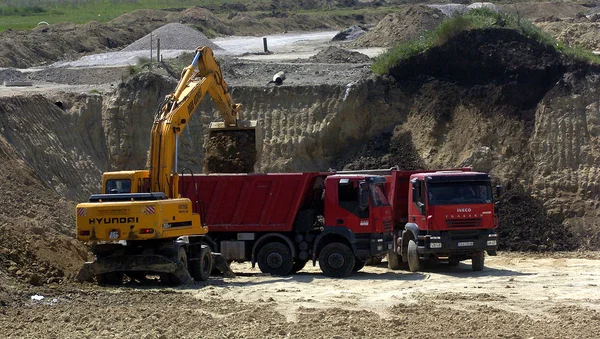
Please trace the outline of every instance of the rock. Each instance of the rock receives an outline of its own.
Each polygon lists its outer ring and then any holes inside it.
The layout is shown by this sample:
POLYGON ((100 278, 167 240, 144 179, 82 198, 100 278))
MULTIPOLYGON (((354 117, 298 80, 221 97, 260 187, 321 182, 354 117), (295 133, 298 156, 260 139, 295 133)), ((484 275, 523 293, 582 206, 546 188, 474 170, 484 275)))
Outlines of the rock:
POLYGON ((43 285, 43 278, 40 276, 36 274, 31 274, 31 275, 29 278, 29 283, 34 286, 39 286, 43 285))

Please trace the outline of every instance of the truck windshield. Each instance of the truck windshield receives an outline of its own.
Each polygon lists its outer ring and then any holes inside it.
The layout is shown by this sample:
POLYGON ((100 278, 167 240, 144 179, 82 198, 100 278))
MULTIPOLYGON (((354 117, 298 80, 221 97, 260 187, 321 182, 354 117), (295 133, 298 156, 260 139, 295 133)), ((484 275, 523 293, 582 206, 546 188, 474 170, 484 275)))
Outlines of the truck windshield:
POLYGON ((389 205, 385 190, 383 183, 379 183, 377 184, 370 184, 370 190, 372 202, 373 206, 384 206, 389 205))
POLYGON ((131 191, 131 181, 128 179, 112 179, 106 181, 106 191, 105 193, 109 194, 130 193, 131 191))
POLYGON ((492 202, 492 195, 490 182, 480 181, 482 182, 456 182, 434 183, 428 184, 428 201, 430 205, 442 205, 465 204, 484 204, 492 202))

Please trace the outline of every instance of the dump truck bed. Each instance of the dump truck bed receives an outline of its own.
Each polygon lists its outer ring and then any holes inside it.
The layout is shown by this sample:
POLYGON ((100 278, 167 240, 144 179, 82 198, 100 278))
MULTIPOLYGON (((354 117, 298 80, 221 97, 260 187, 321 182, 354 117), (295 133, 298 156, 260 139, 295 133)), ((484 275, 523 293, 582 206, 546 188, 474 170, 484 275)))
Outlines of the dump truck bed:
POLYGON ((265 231, 280 232, 287 232, 292 230, 296 214, 306 204, 312 200, 313 186, 316 180, 324 180, 329 173, 314 173, 252 174, 233 174, 185 175, 180 178, 180 191, 183 197, 187 197, 193 201, 199 200, 201 207, 206 212, 202 220, 211 232, 261 232, 265 231))

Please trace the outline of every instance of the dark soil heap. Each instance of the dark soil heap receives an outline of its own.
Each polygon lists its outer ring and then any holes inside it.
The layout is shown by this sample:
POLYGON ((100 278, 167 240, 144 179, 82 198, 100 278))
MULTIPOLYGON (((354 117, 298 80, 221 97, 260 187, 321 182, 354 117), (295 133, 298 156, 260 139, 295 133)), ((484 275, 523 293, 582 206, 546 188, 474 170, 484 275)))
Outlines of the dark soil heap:
POLYGON ((367 55, 357 52, 347 50, 333 46, 330 46, 315 55, 310 57, 309 60, 311 62, 324 63, 367 63, 372 61, 367 55))
POLYGON ((533 251, 568 251, 576 249, 579 245, 578 238, 565 229, 559 221, 549 218, 541 200, 531 196, 520 184, 508 184, 498 203, 498 212, 500 220, 498 231, 500 237, 499 250, 533 251))
POLYGON ((205 146, 204 173, 249 173, 253 172, 257 154, 256 149, 256 139, 254 130, 247 130, 245 131, 224 131, 212 132, 205 146))
POLYGON ((357 147, 354 151, 348 152, 346 157, 337 163, 337 168, 344 170, 356 170, 387 169, 397 166, 400 170, 415 170, 424 169, 424 165, 422 160, 419 156, 412 141, 410 131, 404 131, 401 126, 397 126, 393 133, 385 133, 379 136, 374 137, 367 143, 357 147))

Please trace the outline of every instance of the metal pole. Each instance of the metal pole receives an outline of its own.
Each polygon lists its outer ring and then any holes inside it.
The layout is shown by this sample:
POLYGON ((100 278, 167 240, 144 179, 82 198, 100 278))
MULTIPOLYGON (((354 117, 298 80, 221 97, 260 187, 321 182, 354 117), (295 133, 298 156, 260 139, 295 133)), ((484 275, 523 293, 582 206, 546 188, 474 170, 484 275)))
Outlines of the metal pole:
POLYGON ((156 57, 157 62, 160 62, 161 61, 160 56, 160 40, 161 39, 157 38, 157 59, 156 57))
POLYGON ((263 39, 264 52, 267 53, 268 51, 267 43, 267 39, 265 36, 263 39))
POLYGON ((152 38, 152 33, 150 33, 150 65, 149 67, 151 71, 152 67, 153 53, 152 46, 153 43, 152 38))

